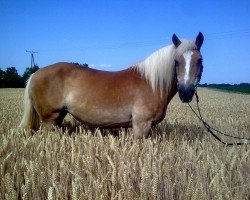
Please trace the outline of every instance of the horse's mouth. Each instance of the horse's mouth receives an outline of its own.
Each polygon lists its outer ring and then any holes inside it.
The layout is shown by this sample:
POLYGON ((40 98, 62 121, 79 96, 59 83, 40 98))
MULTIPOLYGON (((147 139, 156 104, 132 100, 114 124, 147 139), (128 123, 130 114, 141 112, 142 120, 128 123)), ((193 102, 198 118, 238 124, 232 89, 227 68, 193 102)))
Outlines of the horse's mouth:
POLYGON ((195 92, 195 88, 193 87, 188 88, 180 87, 179 88, 179 95, 180 99, 182 102, 183 103, 189 103, 191 102, 195 92))

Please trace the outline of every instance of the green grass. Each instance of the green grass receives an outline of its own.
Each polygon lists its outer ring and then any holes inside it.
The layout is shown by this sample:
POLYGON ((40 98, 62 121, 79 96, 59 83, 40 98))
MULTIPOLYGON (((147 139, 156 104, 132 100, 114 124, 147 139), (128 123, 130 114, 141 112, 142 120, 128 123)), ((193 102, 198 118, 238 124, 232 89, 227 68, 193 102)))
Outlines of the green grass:
POLYGON ((224 90, 230 92, 242 93, 246 94, 250 94, 250 84, 248 83, 243 83, 239 84, 235 84, 233 85, 227 84, 203 84, 199 86, 202 87, 211 88, 213 89, 224 90))

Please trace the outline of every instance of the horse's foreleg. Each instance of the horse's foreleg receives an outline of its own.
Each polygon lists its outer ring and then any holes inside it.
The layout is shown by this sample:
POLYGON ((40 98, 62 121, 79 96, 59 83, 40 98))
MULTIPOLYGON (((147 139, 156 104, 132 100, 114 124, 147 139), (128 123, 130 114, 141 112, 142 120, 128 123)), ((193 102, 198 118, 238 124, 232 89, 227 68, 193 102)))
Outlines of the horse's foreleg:
POLYGON ((147 137, 149 133, 151 128, 151 123, 152 125, 151 121, 139 120, 138 118, 137 120, 133 120, 133 133, 135 137, 135 138, 140 139, 145 138, 147 137))

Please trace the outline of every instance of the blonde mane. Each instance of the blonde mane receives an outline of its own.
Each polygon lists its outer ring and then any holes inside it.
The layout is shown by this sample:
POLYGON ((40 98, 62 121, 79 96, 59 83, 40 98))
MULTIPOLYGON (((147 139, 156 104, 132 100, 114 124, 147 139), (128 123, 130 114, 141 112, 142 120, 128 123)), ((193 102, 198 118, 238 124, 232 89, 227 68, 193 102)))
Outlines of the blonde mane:
POLYGON ((153 92, 154 92, 159 88, 161 92, 170 90, 172 86, 175 70, 174 72, 175 59, 176 57, 181 55, 185 52, 189 50, 192 50, 196 48, 195 42, 185 40, 181 40, 181 44, 180 44, 177 49, 173 44, 162 48, 157 51, 153 53, 143 61, 136 64, 134 66, 139 72, 150 84, 152 88, 153 92))

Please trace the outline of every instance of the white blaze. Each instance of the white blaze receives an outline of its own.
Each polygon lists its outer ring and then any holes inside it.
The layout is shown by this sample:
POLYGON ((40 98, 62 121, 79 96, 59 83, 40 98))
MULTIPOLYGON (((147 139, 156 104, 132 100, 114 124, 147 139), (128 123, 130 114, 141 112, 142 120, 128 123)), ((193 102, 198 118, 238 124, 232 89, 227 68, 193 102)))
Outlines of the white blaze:
POLYGON ((190 68, 191 58, 193 54, 193 53, 192 51, 188 51, 184 53, 183 56, 185 60, 186 66, 185 64, 185 69, 184 82, 186 83, 188 81, 189 77, 190 68))

